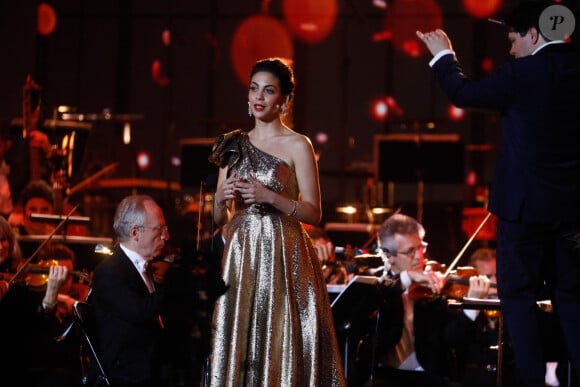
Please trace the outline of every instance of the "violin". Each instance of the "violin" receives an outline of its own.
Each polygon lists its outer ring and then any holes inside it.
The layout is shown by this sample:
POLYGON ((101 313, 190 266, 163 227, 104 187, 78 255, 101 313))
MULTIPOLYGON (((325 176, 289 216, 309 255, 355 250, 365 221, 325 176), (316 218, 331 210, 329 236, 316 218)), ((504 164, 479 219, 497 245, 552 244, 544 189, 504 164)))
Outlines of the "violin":
MULTIPOLYGON (((50 266, 56 265, 60 264, 58 260, 44 260, 34 264, 28 263, 19 272, 16 279, 14 273, 2 273, 0 279, 11 281, 12 285, 29 287, 33 290, 44 291, 46 288, 50 266)), ((81 282, 86 284, 90 283, 90 276, 86 273, 74 270, 73 271, 69 271, 68 276, 78 279, 81 282)))
POLYGON ((459 299, 464 297, 467 293, 469 288, 469 278, 473 275, 479 275, 474 267, 464 267, 453 270, 458 261, 491 216, 491 213, 488 213, 448 267, 436 261, 427 261, 425 265, 426 271, 433 271, 443 273, 442 275, 446 280, 445 284, 440 294, 433 293, 430 288, 422 284, 412 283, 409 289, 409 295, 413 301, 428 300, 433 300, 445 296, 459 299))
MULTIPOLYGON (((450 271, 446 278, 445 284, 439 294, 433 293, 430 288, 423 284, 413 283, 409 290, 410 297, 415 301, 425 301, 434 300, 440 297, 455 299, 459 300, 467 295, 469 288, 469 281, 470 277, 480 275, 475 268, 471 266, 463 266, 451 271, 450 271)), ((444 273, 445 265, 435 261, 428 261, 426 264, 426 271, 432 271, 444 273)), ((489 283, 492 288, 497 288, 497 283, 489 283)))

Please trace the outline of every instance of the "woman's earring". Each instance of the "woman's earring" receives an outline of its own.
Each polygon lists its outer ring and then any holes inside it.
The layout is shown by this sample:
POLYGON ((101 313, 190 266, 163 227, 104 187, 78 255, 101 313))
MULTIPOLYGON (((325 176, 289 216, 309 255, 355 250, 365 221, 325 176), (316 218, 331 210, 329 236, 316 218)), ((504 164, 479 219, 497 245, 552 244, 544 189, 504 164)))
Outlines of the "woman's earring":
POLYGON ((248 103, 248 113, 249 117, 253 117, 252 116, 251 104, 249 100, 248 103))
POLYGON ((281 106, 282 118, 284 120, 285 120, 286 114, 286 106, 285 104, 281 106))

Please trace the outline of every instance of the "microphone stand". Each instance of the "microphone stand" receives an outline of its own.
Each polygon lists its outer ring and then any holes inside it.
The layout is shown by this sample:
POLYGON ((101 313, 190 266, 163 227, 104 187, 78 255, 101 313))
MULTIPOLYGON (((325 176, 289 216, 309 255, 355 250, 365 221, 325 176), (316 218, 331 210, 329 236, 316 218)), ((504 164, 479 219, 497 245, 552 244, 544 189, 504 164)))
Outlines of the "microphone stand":
POLYGON ((201 239, 202 219, 202 215, 204 208, 204 204, 203 191, 205 182, 201 181, 199 195, 198 210, 197 229, 196 246, 197 251, 199 251, 201 247, 201 239))
MULTIPOLYGON (((61 335, 54 337, 55 341, 60 342, 66 339, 72 328, 75 324, 76 322, 77 321, 73 320, 64 331, 61 335)), ((89 288, 89 289, 86 296, 85 297, 82 302, 87 302, 92 292, 92 288, 89 288)))

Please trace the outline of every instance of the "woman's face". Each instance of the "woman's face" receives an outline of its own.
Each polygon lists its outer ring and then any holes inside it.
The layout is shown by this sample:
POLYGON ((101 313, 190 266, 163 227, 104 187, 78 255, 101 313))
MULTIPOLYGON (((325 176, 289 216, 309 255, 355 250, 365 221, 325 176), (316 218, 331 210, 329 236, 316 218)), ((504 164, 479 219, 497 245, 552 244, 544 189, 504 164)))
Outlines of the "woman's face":
POLYGON ((281 92, 279 79, 269 72, 257 72, 251 79, 248 95, 248 99, 253 116, 261 120, 270 121, 278 117, 280 113, 280 109, 285 100, 281 92))

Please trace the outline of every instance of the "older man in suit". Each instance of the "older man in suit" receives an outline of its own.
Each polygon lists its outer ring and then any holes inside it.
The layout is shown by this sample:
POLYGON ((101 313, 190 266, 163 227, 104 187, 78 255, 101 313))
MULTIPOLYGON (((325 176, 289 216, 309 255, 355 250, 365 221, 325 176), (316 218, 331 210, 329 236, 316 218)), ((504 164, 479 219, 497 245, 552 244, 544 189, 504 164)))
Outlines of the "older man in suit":
POLYGON ((169 235, 162 210, 150 196, 139 195, 126 197, 118 206, 114 219, 114 229, 117 235, 119 244, 115 249, 113 255, 99 264, 95 269, 93 279, 93 300, 96 317, 97 331, 103 365, 113 386, 155 387, 159 385, 160 347, 162 323, 159 317, 163 302, 163 287, 155 285, 146 270, 148 263, 161 254, 169 235))
POLYGON ((510 53, 516 58, 481 80, 470 80, 464 75, 446 34, 441 30, 417 34, 434 56, 430 64, 441 87, 456 106, 491 109, 501 113, 503 126, 501 149, 490 198, 489 210, 499 216, 497 250, 498 293, 501 300, 502 311, 512 339, 516 362, 522 384, 526 386, 544 386, 544 368, 536 302, 537 294, 545 282, 552 293, 552 302, 560 318, 571 362, 576 373, 580 371, 580 249, 575 248, 573 236, 580 234, 580 129, 580 54, 568 41, 575 23, 571 10, 564 6, 546 2, 525 2, 516 7, 505 21, 511 46, 510 53))

